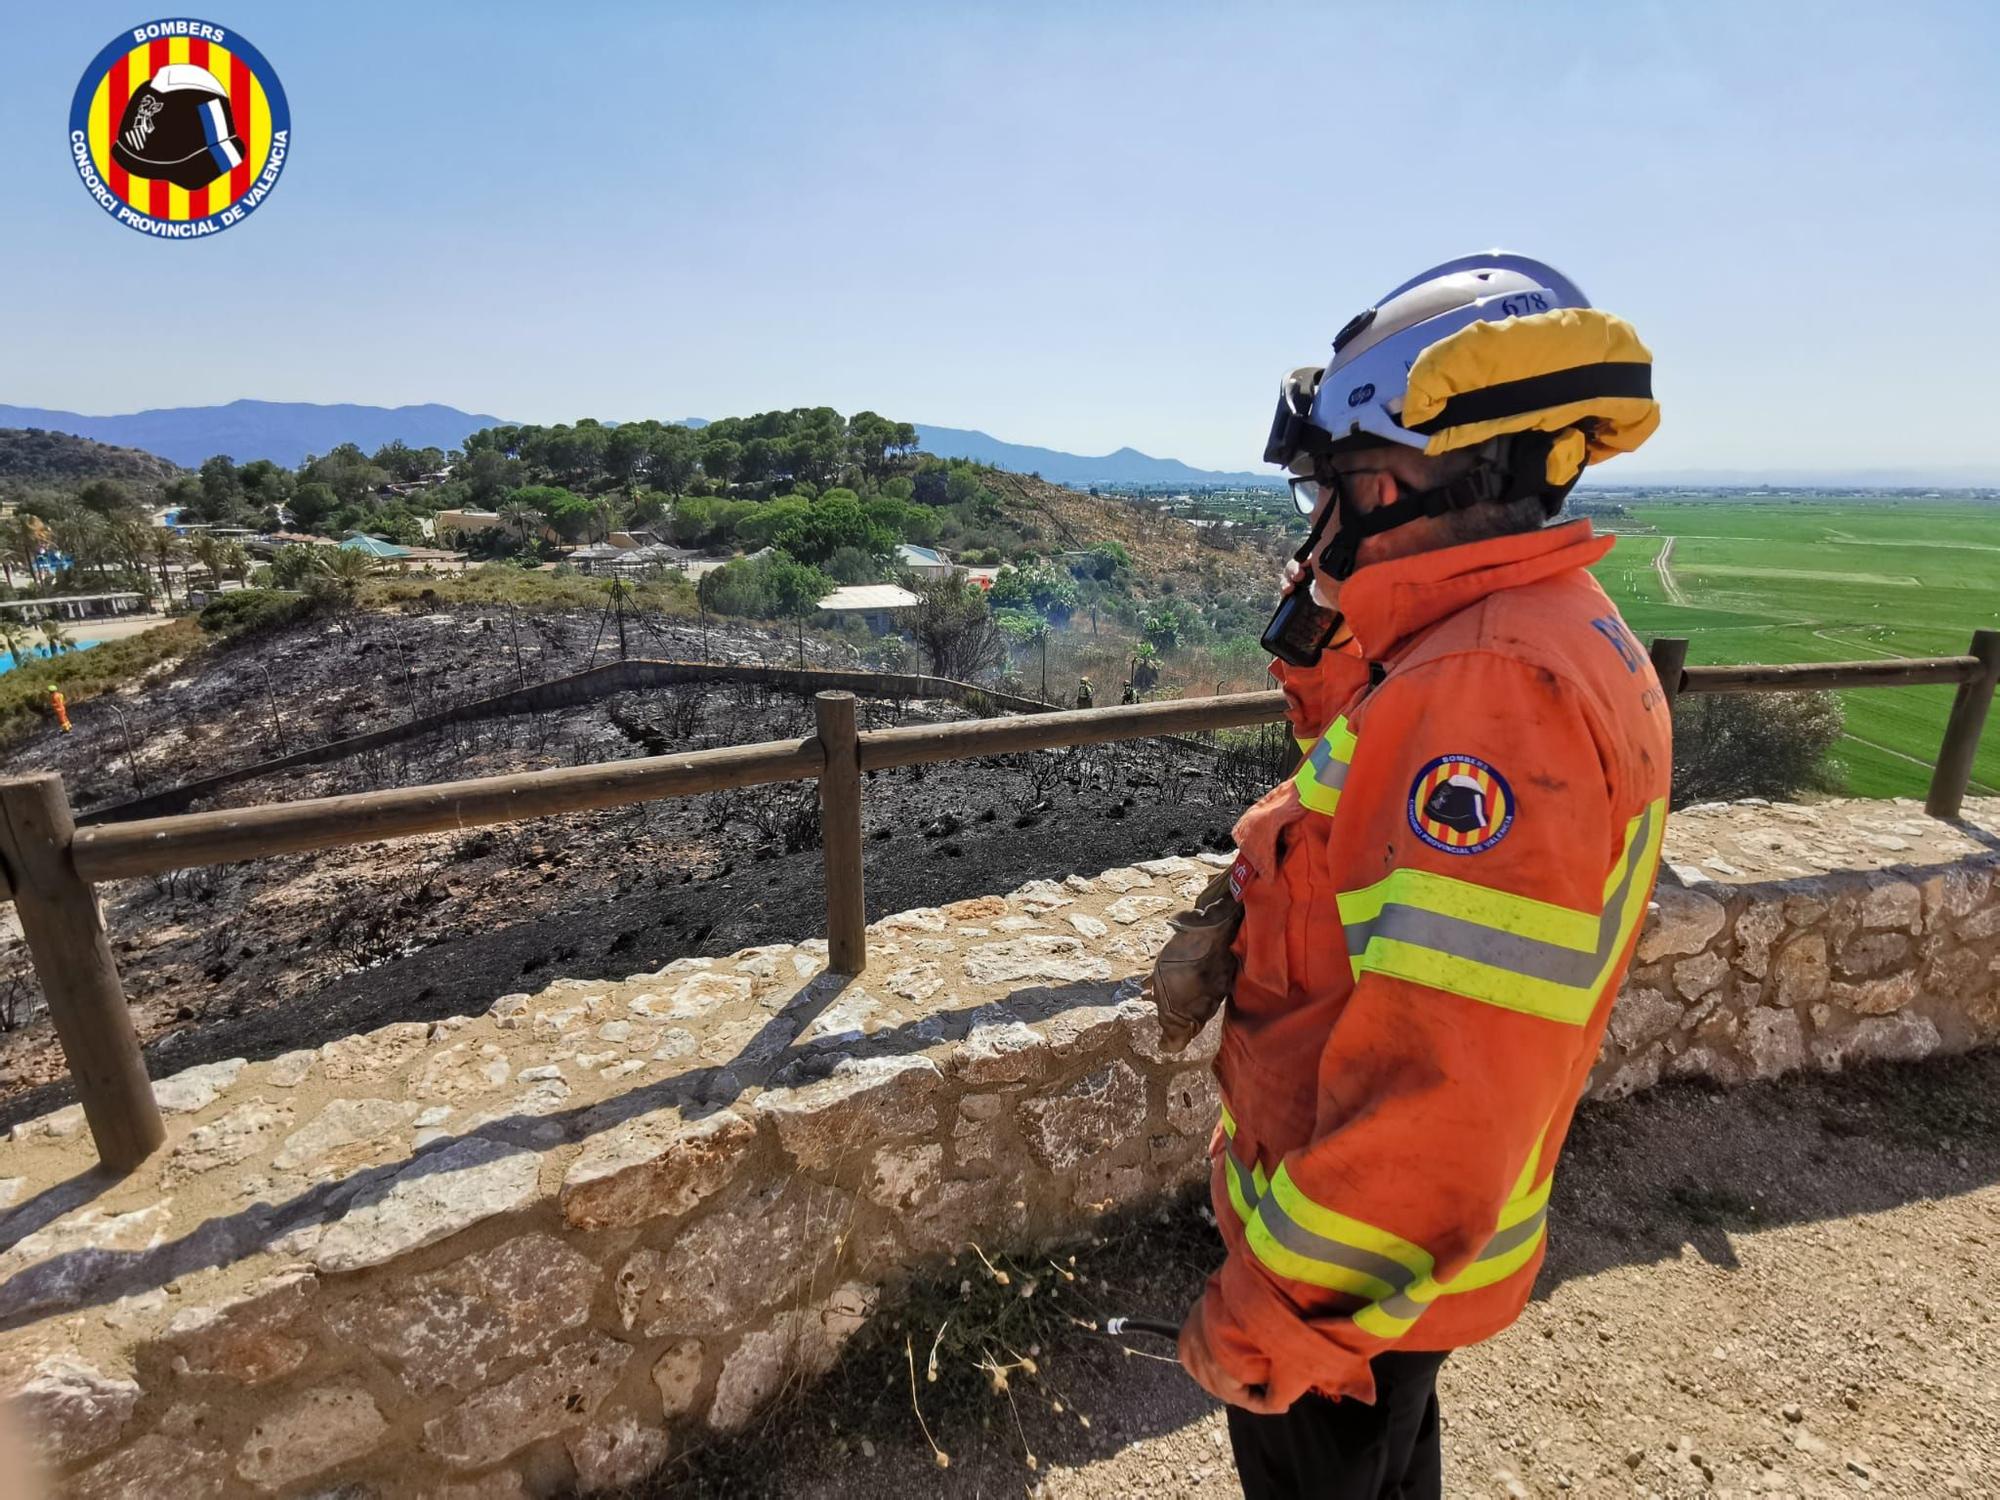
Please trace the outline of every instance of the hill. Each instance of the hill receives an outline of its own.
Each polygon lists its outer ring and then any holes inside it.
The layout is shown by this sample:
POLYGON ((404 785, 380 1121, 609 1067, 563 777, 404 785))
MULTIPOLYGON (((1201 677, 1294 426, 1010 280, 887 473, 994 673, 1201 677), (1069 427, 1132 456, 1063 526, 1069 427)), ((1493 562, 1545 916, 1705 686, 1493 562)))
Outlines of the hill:
POLYGON ((1032 473, 1059 484, 1076 486, 1113 485, 1231 486, 1248 484, 1269 485, 1278 482, 1273 472, 1207 471, 1172 459, 1152 457, 1128 446, 1103 455, 1091 456, 1000 440, 980 431, 933 426, 915 423, 923 451, 945 458, 963 458, 1020 473, 1032 473))
POLYGON ((115 479, 144 491, 156 491, 178 473, 175 465, 149 452, 110 445, 58 431, 0 426, 0 490, 43 486, 73 486, 97 479, 115 479))
POLYGON ((500 418, 435 404, 391 408, 348 404, 331 405, 241 400, 218 406, 153 409, 124 415, 92 416, 71 412, 0 405, 0 427, 39 428, 141 449, 187 467, 197 467, 208 457, 224 453, 240 464, 261 458, 294 468, 310 454, 323 455, 342 443, 352 443, 369 453, 396 439, 413 448, 456 448, 470 432, 500 424, 500 418))

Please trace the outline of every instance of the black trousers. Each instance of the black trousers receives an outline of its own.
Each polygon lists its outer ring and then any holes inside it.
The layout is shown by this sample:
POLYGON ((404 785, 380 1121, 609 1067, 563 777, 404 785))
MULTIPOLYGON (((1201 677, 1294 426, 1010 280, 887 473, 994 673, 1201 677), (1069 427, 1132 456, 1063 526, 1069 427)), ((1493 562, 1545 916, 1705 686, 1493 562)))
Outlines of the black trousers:
POLYGON ((1435 1384, 1445 1353, 1395 1352, 1378 1355, 1371 1363, 1377 1390, 1374 1405, 1307 1394, 1285 1413, 1264 1416, 1230 1406, 1227 1417, 1234 1457, 1247 1500, 1442 1500, 1442 1473, 1439 1416, 1435 1384))

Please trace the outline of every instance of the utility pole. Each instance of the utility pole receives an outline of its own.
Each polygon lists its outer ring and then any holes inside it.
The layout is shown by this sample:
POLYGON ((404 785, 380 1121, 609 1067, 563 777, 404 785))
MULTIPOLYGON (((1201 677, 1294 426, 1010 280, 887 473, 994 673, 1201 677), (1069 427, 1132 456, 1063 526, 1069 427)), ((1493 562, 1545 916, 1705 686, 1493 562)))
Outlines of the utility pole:
POLYGON ((523 689, 526 685, 525 672, 518 632, 518 621, 516 607, 510 602, 507 607, 510 631, 517 668, 517 685, 523 689))
POLYGON ((269 707, 274 738, 280 753, 287 753, 288 749, 283 735, 273 682, 268 664, 259 663, 266 682, 267 690, 267 702, 269 707))

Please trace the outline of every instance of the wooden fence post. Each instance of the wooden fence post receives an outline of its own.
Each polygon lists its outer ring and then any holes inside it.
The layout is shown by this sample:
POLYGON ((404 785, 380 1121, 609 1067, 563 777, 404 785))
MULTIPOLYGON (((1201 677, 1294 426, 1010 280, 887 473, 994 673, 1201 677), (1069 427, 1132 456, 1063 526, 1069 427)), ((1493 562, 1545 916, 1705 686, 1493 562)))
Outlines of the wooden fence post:
POLYGON ((1670 713, 1681 690, 1689 642, 1686 638, 1656 637, 1650 644, 1650 658, 1659 679, 1665 702, 1670 713))
POLYGON ((165 1133, 92 887, 77 874, 72 856, 73 819, 60 775, 45 774, 0 780, 0 852, 34 968, 103 1165, 122 1173, 135 1167, 163 1143, 165 1133))
POLYGON ((1975 631, 1968 654, 1980 659, 1986 669, 1981 677, 1959 685, 1947 723, 1926 804, 1927 813, 1941 819, 1955 819, 1960 812, 1962 801, 1970 783, 1975 754, 2000 675, 2000 631, 1983 629, 1975 631))
POLYGON ((855 697, 847 692, 821 692, 815 695, 815 713, 824 762, 819 781, 823 837, 823 872, 828 916, 829 970, 856 976, 865 970, 866 954, 860 776, 855 697))

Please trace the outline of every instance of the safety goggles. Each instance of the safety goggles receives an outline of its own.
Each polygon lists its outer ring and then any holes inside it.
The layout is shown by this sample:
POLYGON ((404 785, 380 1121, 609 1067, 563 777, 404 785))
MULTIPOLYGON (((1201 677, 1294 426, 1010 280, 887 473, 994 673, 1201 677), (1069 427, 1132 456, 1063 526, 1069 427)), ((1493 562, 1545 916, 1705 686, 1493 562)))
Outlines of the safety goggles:
POLYGON ((1330 441, 1329 434, 1309 421, 1314 402, 1324 371, 1320 366, 1297 368, 1282 381, 1276 412, 1264 452, 1264 461, 1289 467, 1300 455, 1323 450, 1330 441))

